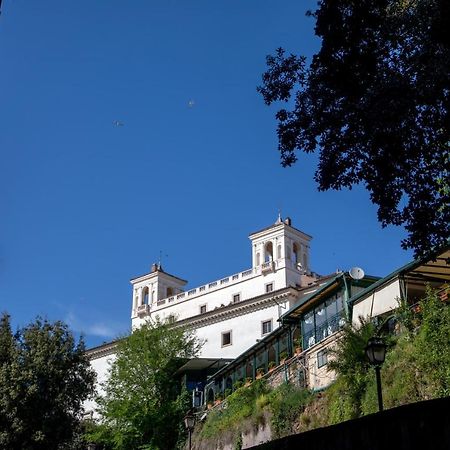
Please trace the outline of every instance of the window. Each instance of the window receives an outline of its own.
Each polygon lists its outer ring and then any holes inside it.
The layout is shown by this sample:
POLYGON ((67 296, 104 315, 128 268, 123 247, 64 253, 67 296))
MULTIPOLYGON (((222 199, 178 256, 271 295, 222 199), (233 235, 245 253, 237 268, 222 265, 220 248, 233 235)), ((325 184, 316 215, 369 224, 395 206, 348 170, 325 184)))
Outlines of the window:
POLYGON ((296 243, 293 244, 292 258, 294 263, 296 264, 300 262, 299 257, 299 245, 296 243))
POLYGON ((320 368, 324 366, 328 363, 327 349, 323 349, 325 350, 322 350, 317 353, 317 362, 318 368, 320 368))
POLYGON ((148 305, 149 303, 149 289, 148 287, 144 287, 142 294, 142 304, 144 305, 148 305))
POLYGON ((201 305, 200 308, 200 314, 203 314, 207 312, 207 305, 205 304, 206 305, 201 305))
POLYGON ((302 324, 303 340, 303 345, 305 349, 314 345, 340 329, 345 323, 345 313, 342 295, 340 291, 337 294, 329 298, 304 315, 302 324))
POLYGON ((262 322, 262 335, 264 335, 270 333, 272 330, 272 319, 265 321, 262 322))
POLYGON ((175 316, 172 314, 171 314, 167 316, 167 322, 168 324, 172 324, 175 323, 175 316))
POLYGON ((232 297, 233 301, 233 303, 238 303, 240 300, 240 293, 236 294, 235 293, 232 297))
POLYGON ((266 284, 265 288, 265 292, 268 293, 273 291, 273 283, 268 283, 270 284, 266 284))
POLYGON ((228 332, 222 332, 222 347, 231 345, 232 343, 231 335, 231 331, 226 331, 228 332))
POLYGON ((265 246, 264 249, 264 261, 267 262, 273 261, 273 246, 272 242, 269 241, 265 246))

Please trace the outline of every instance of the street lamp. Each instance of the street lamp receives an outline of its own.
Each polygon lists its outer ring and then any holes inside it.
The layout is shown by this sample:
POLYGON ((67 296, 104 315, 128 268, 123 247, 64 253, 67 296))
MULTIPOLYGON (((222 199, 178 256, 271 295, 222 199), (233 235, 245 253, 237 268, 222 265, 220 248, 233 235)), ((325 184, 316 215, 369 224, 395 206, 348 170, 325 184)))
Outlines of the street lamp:
POLYGON ((381 376, 380 372, 381 366, 384 362, 386 353, 386 345, 382 338, 378 337, 371 337, 368 341, 365 351, 370 364, 375 367, 377 387, 379 411, 383 411, 383 405, 381 383, 381 376))
POLYGON ((195 423, 195 417, 191 410, 190 409, 184 418, 184 422, 185 426, 188 431, 189 435, 189 450, 191 450, 191 439, 192 431, 194 427, 195 423))

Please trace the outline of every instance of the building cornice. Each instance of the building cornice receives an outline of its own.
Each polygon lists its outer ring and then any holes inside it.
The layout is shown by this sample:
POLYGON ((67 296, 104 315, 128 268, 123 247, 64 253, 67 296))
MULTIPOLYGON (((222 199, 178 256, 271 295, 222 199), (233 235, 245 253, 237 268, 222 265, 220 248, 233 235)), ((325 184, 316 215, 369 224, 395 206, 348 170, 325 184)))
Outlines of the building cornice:
POLYGON ((85 355, 90 359, 88 360, 93 360, 98 359, 102 357, 111 355, 115 353, 116 353, 117 347, 119 341, 117 340, 116 340, 111 342, 103 344, 99 346, 86 350, 85 355))
POLYGON ((263 237, 267 235, 272 234, 276 231, 281 231, 285 229, 293 231, 297 234, 300 234, 305 239, 309 241, 313 238, 306 233, 294 227, 283 222, 277 223, 250 234, 249 238, 253 240, 263 237))
POLYGON ((259 310, 264 309, 279 303, 287 301, 291 298, 295 298, 299 295, 299 290, 293 287, 289 287, 273 292, 269 294, 265 294, 235 303, 232 303, 222 307, 219 307, 211 311, 191 317, 175 322, 175 326, 183 326, 189 328, 200 328, 232 318, 247 314, 259 310))

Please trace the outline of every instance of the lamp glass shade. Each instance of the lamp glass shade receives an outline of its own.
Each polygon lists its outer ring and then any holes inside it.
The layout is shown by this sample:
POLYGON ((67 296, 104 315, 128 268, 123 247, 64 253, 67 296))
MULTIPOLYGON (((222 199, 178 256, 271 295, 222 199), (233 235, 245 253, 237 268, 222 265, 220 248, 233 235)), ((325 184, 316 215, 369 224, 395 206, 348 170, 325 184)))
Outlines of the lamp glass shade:
POLYGON ((195 422, 195 416, 190 413, 189 413, 184 417, 184 421, 186 429, 190 430, 194 428, 195 422))
POLYGON ((386 352, 386 345, 382 339, 377 337, 373 338, 370 338, 365 349, 367 357, 368 357, 370 364, 375 365, 380 365, 384 363, 386 352))

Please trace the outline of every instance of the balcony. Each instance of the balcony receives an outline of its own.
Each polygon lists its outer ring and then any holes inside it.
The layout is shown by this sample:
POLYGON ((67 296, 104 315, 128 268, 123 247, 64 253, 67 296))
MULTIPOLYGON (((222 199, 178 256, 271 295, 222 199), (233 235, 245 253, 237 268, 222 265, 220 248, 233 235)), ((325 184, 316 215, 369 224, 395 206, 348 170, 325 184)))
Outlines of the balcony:
POLYGON ((261 272, 262 274, 266 274, 272 272, 274 272, 275 268, 275 264, 274 261, 267 261, 269 262, 264 262, 261 266, 261 272))
POLYGON ((141 317, 149 314, 150 310, 150 309, 148 304, 144 304, 137 307, 136 311, 138 316, 141 317))

